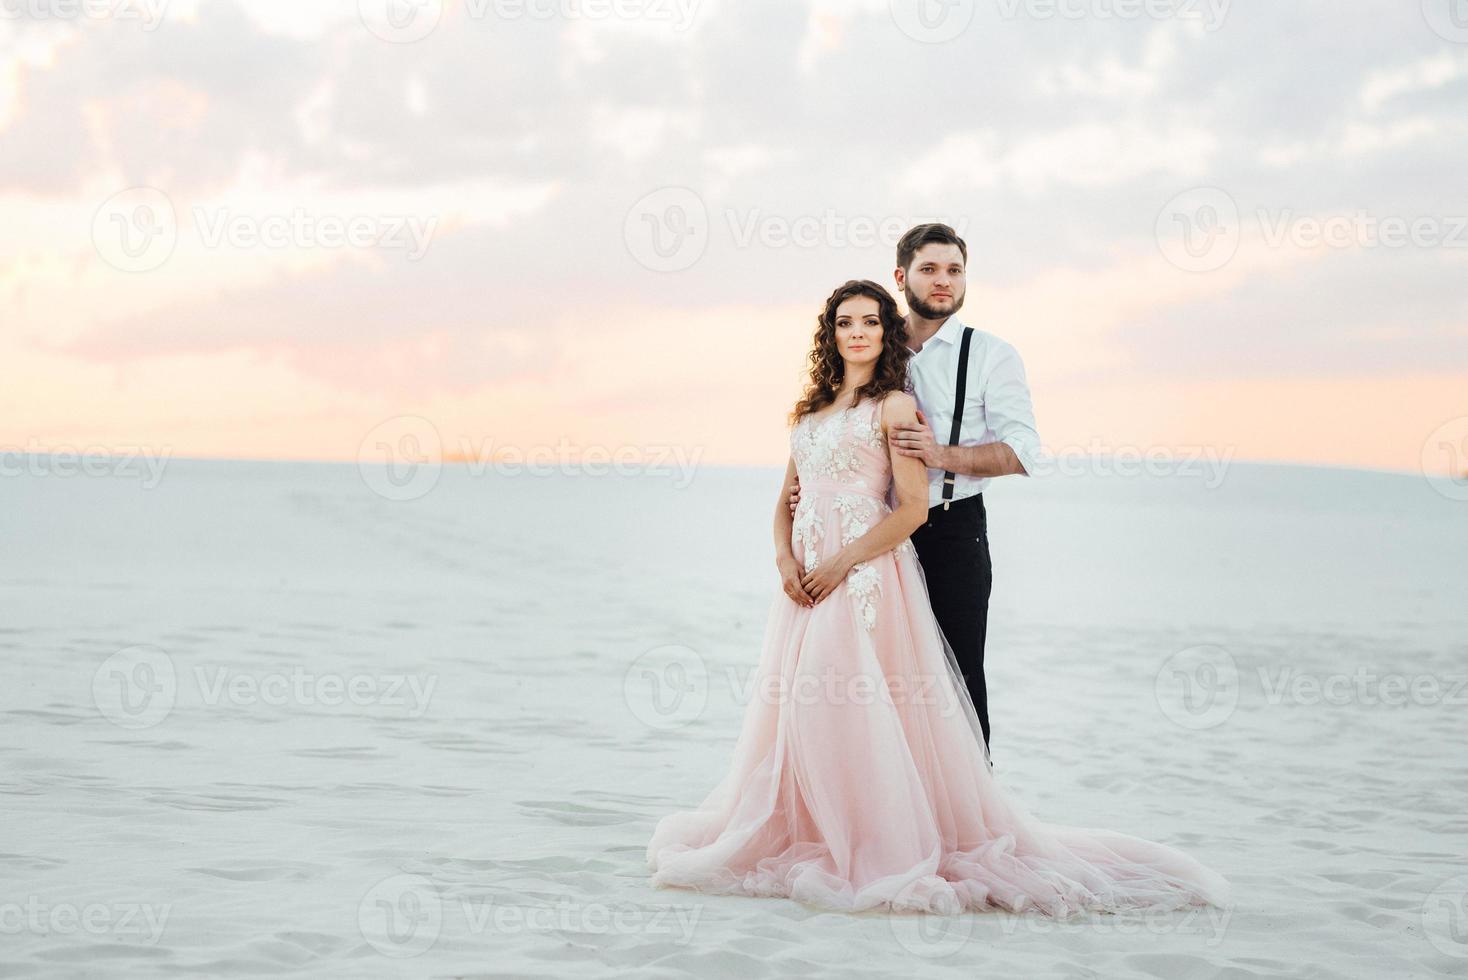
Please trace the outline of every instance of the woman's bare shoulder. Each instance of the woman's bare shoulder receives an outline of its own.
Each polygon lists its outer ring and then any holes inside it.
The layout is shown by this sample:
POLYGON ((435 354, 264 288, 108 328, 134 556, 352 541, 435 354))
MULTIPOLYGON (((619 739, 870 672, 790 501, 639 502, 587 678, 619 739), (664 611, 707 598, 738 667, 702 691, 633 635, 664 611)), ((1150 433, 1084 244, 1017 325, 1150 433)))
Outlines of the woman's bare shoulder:
POLYGON ((894 390, 883 395, 882 412, 883 425, 889 425, 895 422, 916 421, 917 404, 913 395, 905 391, 898 391, 894 390))

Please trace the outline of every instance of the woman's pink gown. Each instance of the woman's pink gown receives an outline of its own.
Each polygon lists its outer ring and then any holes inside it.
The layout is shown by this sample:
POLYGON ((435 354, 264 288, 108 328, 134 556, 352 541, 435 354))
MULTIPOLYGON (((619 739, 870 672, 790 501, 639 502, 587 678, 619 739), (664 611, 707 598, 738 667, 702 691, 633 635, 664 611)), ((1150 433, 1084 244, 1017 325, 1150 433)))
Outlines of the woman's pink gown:
MULTIPOLYGON (((854 567, 843 584, 812 608, 802 607, 780 592, 769 616, 756 678, 729 772, 697 809, 662 817, 646 851, 653 884, 716 893, 787 897, 817 907, 846 911, 878 908, 946 913, 994 907, 1066 915, 1076 911, 1227 905, 1230 886, 1222 876, 1174 848, 1113 832, 1048 825, 1037 820, 1000 788, 991 771, 974 708, 930 607, 924 575, 911 542, 854 567)), ((802 418, 790 437, 802 491, 792 534, 793 551, 808 571, 874 526, 890 508, 891 468, 877 400, 869 399, 816 422, 802 418)))

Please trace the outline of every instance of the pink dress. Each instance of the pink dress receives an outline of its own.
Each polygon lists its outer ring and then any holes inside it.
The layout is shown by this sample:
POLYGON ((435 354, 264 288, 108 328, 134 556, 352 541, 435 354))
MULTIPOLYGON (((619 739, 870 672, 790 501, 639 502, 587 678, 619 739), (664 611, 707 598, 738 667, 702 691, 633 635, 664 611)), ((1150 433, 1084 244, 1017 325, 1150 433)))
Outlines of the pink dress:
MULTIPOLYGON (((972 909, 1038 910, 1058 917, 1082 910, 1169 908, 1230 901, 1225 878, 1174 848, 1113 832, 1042 824, 1003 791, 991 772, 974 708, 930 607, 924 575, 911 542, 907 542, 853 568, 844 583, 810 609, 777 592, 768 620, 755 681, 729 771, 697 809, 662 817, 646 850, 652 883, 713 893, 787 897, 815 907, 845 911, 880 908, 953 914, 972 909)), ((795 425, 790 442, 802 489, 792 534, 793 552, 809 570, 870 529, 890 510, 892 473, 877 400, 868 400, 814 422, 808 416, 795 425)))

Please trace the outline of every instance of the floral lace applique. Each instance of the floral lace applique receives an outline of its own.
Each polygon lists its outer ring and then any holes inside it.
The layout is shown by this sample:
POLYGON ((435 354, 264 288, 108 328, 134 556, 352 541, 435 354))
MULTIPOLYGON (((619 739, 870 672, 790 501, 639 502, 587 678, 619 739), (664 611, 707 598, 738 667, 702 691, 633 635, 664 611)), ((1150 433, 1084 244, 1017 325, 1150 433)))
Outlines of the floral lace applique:
MULTIPOLYGON (((836 494, 834 504, 841 518, 841 543, 843 548, 867 533, 881 509, 876 499, 860 494, 836 494)), ((856 606, 863 625, 869 632, 876 626, 876 601, 880 594, 880 576, 877 569, 867 562, 860 562, 852 566, 846 581, 847 590, 856 606)))
POLYGON ((857 441, 871 448, 881 448, 885 438, 881 429, 880 409, 864 417, 854 420, 851 425, 852 432, 857 441))
POLYGON ((870 530, 870 522, 879 506, 875 499, 865 495, 849 493, 837 493, 833 502, 841 517, 841 543, 843 547, 859 538, 870 530))
MULTIPOLYGON (((800 473, 833 481, 860 475, 862 448, 881 449, 886 441, 881 427, 880 410, 857 413, 854 405, 816 423, 808 416, 798 423, 792 437, 792 451, 800 473)), ((866 534, 887 509, 884 502, 864 493, 836 493, 832 499, 840 524, 840 544, 844 547, 866 534)), ((876 627, 878 599, 882 593, 880 571, 869 562, 860 562, 853 566, 846 577, 846 588, 865 630, 872 631, 876 627)), ((803 555, 805 570, 814 569, 820 558, 819 547, 827 528, 814 498, 801 497, 792 526, 793 541, 803 555)), ((893 552, 916 554, 910 540, 904 540, 893 552)))
POLYGON ((823 520, 815 506, 810 505, 807 498, 802 496, 797 507, 792 529, 792 535, 795 541, 800 543, 803 550, 803 566, 806 571, 814 569, 819 559, 818 546, 824 531, 823 520))
POLYGON ((876 600, 880 593, 880 577, 877 568, 864 561, 853 566, 847 577, 847 589, 857 607, 863 625, 869 632, 875 629, 876 622, 876 600))
POLYGON ((855 445, 843 438, 843 428, 840 422, 852 410, 848 407, 817 423, 812 423, 809 416, 801 420, 801 428, 797 431, 794 449, 797 460, 805 468, 831 480, 857 472, 858 462, 855 445))

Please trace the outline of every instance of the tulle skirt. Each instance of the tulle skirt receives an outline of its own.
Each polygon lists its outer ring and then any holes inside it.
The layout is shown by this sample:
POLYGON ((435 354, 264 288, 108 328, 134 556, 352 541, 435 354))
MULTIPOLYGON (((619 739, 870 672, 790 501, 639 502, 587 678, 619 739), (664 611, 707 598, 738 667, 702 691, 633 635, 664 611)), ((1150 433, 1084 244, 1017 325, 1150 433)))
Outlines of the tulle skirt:
POLYGON ((967 910, 996 909, 1064 916, 1079 912, 1228 904, 1230 887, 1222 876, 1175 848, 1122 834, 1041 823, 1002 789, 989 768, 978 721, 952 654, 930 610, 924 573, 909 543, 854 568, 847 581, 814 608, 804 608, 778 593, 771 606, 756 675, 730 769, 697 809, 669 814, 658 822, 646 852, 652 885, 712 893, 785 897, 819 908, 846 911, 877 909, 955 914, 967 910))

